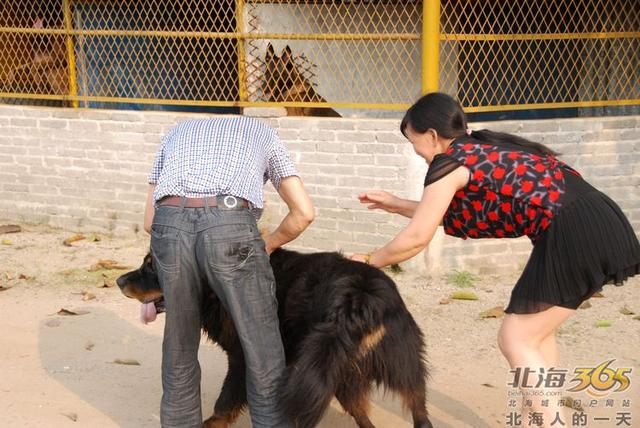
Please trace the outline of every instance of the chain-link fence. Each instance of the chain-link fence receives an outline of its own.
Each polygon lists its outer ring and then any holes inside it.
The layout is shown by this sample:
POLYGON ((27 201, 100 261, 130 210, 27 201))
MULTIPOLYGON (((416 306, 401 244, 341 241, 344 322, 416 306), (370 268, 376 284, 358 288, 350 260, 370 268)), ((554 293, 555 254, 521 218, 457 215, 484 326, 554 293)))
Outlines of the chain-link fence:
POLYGON ((405 109, 422 92, 440 90, 456 95, 468 111, 620 105, 640 105, 640 9, 637 0, 560 0, 543 2, 488 0, 350 0, 128 0, 4 0, 0 6, 0 96, 6 102, 100 107, 104 105, 139 106, 246 106, 285 105, 295 114, 307 114, 301 110, 315 107, 405 109))
POLYGON ((609 105, 640 104, 640 3, 636 0, 565 0, 543 1, 443 1, 441 16, 441 37, 440 82, 442 88, 456 94, 468 111, 483 111, 503 109, 600 106, 609 105))

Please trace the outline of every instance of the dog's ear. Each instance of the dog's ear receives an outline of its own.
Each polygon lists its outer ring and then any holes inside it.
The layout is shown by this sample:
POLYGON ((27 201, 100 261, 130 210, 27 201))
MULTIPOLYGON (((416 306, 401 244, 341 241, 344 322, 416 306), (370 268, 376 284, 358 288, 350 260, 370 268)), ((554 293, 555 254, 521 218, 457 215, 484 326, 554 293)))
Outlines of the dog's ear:
POLYGON ((286 62, 290 62, 292 59, 292 52, 289 46, 287 44, 283 50, 281 56, 282 60, 286 62))
POLYGON ((274 48, 270 42, 267 47, 266 55, 265 59, 267 60, 265 61, 271 61, 273 58, 275 54, 274 48))
POLYGON ((143 268, 150 269, 148 270, 153 270, 153 259, 151 254, 150 252, 144 257, 143 264, 143 268))

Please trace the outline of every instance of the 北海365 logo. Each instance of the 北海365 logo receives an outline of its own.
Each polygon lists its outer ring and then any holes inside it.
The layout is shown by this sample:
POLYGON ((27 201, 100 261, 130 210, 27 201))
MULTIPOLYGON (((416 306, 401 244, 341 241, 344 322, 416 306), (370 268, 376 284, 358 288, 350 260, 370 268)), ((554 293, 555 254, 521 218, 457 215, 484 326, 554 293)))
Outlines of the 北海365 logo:
POLYGON ((612 368, 608 367, 616 360, 614 359, 602 363, 596 367, 577 367, 574 371, 575 377, 569 381, 578 383, 567 391, 578 392, 585 391, 594 396, 602 396, 606 395, 610 392, 621 392, 627 389, 630 385, 630 379, 629 375, 633 368, 612 368))

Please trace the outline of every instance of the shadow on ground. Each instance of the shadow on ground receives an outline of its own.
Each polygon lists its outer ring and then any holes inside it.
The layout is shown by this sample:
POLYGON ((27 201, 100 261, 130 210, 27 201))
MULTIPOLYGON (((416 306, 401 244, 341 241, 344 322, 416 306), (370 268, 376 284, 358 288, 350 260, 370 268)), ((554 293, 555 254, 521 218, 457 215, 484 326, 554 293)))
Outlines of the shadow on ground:
MULTIPOLYGON (((162 319, 149 326, 137 325, 101 307, 86 307, 89 313, 77 316, 52 316, 39 324, 39 353, 42 366, 52 378, 120 426, 127 428, 159 427, 159 404, 162 395, 160 377, 162 319), (114 364, 115 359, 138 361, 140 365, 114 364)), ((435 390, 430 390, 428 406, 432 414, 431 419, 435 427, 470 426, 481 428, 489 426, 465 404, 435 390), (435 408, 455 417, 457 422, 453 425, 433 414, 435 408)), ((200 346, 199 358, 202 369, 202 396, 204 417, 209 417, 226 372, 226 356, 212 343, 205 343, 200 346)), ((378 427, 389 427, 412 426, 411 416, 403 411, 399 400, 391 394, 384 395, 380 392, 375 392, 372 396, 373 407, 372 420, 378 427)), ((356 427, 350 416, 346 415, 334 400, 319 428, 356 427)), ((234 426, 240 428, 251 427, 249 417, 245 413, 234 426)))

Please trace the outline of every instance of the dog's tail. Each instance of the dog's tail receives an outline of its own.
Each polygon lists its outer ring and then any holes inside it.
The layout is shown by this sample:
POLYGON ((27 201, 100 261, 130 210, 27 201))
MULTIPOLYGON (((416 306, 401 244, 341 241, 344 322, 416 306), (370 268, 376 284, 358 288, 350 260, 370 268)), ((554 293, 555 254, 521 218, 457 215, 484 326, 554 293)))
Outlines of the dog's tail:
POLYGON ((329 404, 334 394, 340 370, 340 366, 347 361, 347 353, 341 344, 337 344, 339 336, 336 332, 334 325, 327 323, 316 327, 305 339, 300 350, 299 357, 295 364, 288 367, 281 398, 284 413, 294 422, 294 426, 303 428, 314 427, 318 424, 329 404))
MULTIPOLYGON (((285 377, 281 395, 283 411, 294 423, 296 427, 306 428, 316 426, 328 407, 344 372, 359 361, 367 352, 372 337, 380 336, 373 340, 377 343, 381 338, 380 331, 384 332, 383 322, 384 310, 389 308, 388 291, 394 292, 384 280, 375 279, 366 284, 368 289, 353 293, 353 284, 336 284, 334 289, 337 295, 332 298, 332 307, 326 312, 332 316, 316 324, 306 336, 297 352, 297 359, 294 364, 289 366, 285 377)), ((340 282, 351 282, 348 277, 340 282)))

